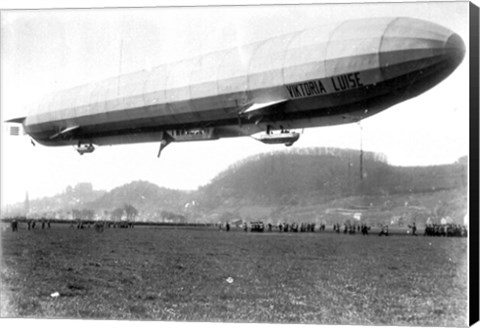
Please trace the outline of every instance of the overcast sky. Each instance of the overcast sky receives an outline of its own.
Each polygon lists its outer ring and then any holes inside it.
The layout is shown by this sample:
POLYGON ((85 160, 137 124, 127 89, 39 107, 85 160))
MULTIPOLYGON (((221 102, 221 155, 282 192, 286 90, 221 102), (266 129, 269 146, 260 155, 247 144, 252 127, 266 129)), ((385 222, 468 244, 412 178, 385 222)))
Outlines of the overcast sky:
MULTIPOLYGON (((70 87, 218 50, 280 34, 352 18, 394 16, 408 16, 438 23, 458 33, 463 39, 468 50, 468 2, 450 2, 446 3, 404 3, 229 7, 69 10, 3 11, 1 17, 1 96, 2 122, 7 119, 24 115, 26 106, 37 103, 44 95, 70 87)), ((58 147, 32 146, 29 136, 17 137, 7 135, 6 125, 2 123, 1 166, 2 205, 24 200, 27 190, 31 199, 55 194, 79 182, 92 182, 95 189, 110 189, 135 180, 147 180, 162 186, 178 189, 194 189, 207 183, 220 172, 236 161, 254 154, 287 149, 282 145, 266 145, 247 137, 188 143, 173 143, 164 150, 161 158, 157 159, 158 143, 97 147, 94 153, 81 156, 71 147, 58 147)), ((407 101, 363 121, 363 145, 365 150, 384 153, 392 165, 423 165, 451 163, 468 152, 468 54, 455 72, 437 86, 416 98, 407 101)), ((306 129, 293 148, 312 147, 334 147, 360 149, 360 131, 358 123, 340 126, 306 129)))

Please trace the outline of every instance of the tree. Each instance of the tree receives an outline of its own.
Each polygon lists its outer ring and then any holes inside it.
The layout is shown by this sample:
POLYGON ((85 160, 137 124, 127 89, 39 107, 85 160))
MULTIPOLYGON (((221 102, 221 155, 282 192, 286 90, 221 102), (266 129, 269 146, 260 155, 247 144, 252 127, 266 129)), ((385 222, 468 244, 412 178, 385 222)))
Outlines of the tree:
POLYGON ((91 209, 84 209, 81 211, 81 215, 82 219, 89 221, 92 221, 95 215, 95 211, 91 209))
POLYGON ((111 217, 113 221, 120 221, 123 215, 124 211, 124 209, 122 208, 115 208, 111 213, 111 217))
POLYGON ((127 221, 134 221, 136 216, 138 215, 138 213, 137 209, 133 206, 129 204, 125 204, 127 205, 124 205, 124 210, 126 214, 127 218, 127 221))
POLYGON ((72 212, 72 216, 74 220, 80 219, 82 218, 82 214, 81 211, 77 209, 73 209, 72 212))

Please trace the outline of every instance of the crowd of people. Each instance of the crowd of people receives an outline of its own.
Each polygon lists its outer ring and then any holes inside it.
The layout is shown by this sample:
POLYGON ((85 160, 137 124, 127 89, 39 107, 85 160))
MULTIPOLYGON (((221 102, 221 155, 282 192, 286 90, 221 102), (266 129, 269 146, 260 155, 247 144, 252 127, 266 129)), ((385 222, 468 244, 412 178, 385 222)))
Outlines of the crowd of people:
POLYGON ((253 221, 248 223, 246 222, 243 223, 243 230, 246 232, 250 231, 251 232, 296 232, 305 232, 326 231, 326 224, 324 223, 320 224, 316 230, 317 225, 314 223, 289 223, 287 222, 276 224, 269 223, 265 224, 261 221, 253 221))
POLYGON ((84 229, 88 229, 91 227, 95 228, 98 231, 103 231, 104 228, 134 228, 134 222, 130 221, 122 221, 118 222, 114 221, 89 221, 75 220, 77 221, 72 221, 70 225, 70 228, 84 229))
POLYGON ((25 222, 27 226, 27 230, 34 230, 37 224, 41 225, 41 229, 45 229, 46 228, 50 229, 51 227, 51 220, 42 218, 42 219, 37 220, 33 219, 19 219, 15 218, 11 221, 11 225, 12 231, 17 231, 19 222, 25 222))
POLYGON ((424 235, 427 236, 435 236, 456 237, 468 237, 468 232, 466 226, 458 224, 448 223, 450 224, 427 224, 425 228, 424 235))
POLYGON ((364 223, 358 224, 344 223, 343 226, 339 223, 335 223, 333 227, 333 230, 337 233, 339 233, 343 232, 345 234, 354 234, 357 232, 362 233, 362 235, 367 235, 370 230, 370 226, 364 223))
MULTIPOLYGON (((316 224, 314 223, 303 223, 299 224, 295 223, 280 223, 277 227, 279 232, 314 232, 316 224)), ((322 224, 319 229, 320 231, 325 230, 325 226, 326 225, 322 224)))
MULTIPOLYGON (((260 232, 306 232, 325 231, 326 227, 325 223, 320 224, 316 230, 316 223, 281 223, 277 225, 270 223, 265 224, 261 221, 253 221, 248 224, 244 221, 243 226, 243 231, 260 232)), ((445 224, 431 223, 426 223, 423 236, 468 237, 467 227, 463 225, 450 223, 445 224)), ((99 232, 103 232, 104 228, 133 228, 135 223, 128 221, 117 222, 101 221, 89 221, 75 220, 70 223, 71 228, 83 229, 94 228, 99 232)), ((371 227, 365 223, 359 223, 357 224, 348 222, 341 224, 336 222, 333 226, 333 231, 337 233, 350 234, 362 233, 362 235, 368 235, 371 227)), ((11 230, 14 232, 18 231, 20 222, 26 223, 27 230, 34 230, 37 224, 41 225, 41 229, 51 229, 51 220, 43 218, 39 219, 13 218, 10 222, 11 230)), ((415 223, 408 226, 407 234, 417 236, 417 228, 415 223)), ((379 235, 389 236, 389 229, 388 225, 381 225, 379 235)), ((230 225, 228 222, 224 224, 220 224, 220 230, 224 227, 226 231, 230 231, 230 225)))
MULTIPOLYGON (((256 232, 307 232, 326 231, 326 224, 320 224, 317 230, 315 223, 281 223, 277 225, 274 225, 270 223, 265 224, 261 221, 253 221, 248 224, 243 222, 243 229, 246 233, 247 231, 256 232)), ((457 224, 426 224, 424 234, 426 236, 444 236, 451 237, 455 236, 462 237, 467 237, 467 230, 465 226, 457 224)), ((365 223, 342 223, 344 224, 336 223, 333 226, 333 231, 339 234, 353 234, 360 233, 365 236, 369 234, 371 227, 365 223)), ((379 236, 389 236, 389 226, 385 224, 381 224, 377 230, 379 236)), ((409 230, 406 233, 416 237, 417 233, 417 225, 414 223, 408 226, 409 230)), ((396 233, 397 235, 399 233, 397 228, 396 233)))
MULTIPOLYGON (((112 222, 114 221, 86 221, 77 219, 70 221, 70 228, 83 229, 95 228, 98 232, 102 232, 106 228, 134 228, 134 222, 130 221, 112 222)), ((47 218, 33 219, 28 219, 24 217, 15 217, 10 220, 10 226, 12 231, 14 232, 18 231, 20 224, 24 224, 27 230, 44 229, 50 229, 51 227, 52 220, 47 218)))

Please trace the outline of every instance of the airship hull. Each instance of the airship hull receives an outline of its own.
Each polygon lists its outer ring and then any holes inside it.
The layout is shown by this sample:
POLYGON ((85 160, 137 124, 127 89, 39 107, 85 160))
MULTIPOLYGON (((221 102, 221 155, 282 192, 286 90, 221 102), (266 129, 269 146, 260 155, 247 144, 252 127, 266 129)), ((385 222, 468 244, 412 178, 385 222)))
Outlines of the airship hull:
POLYGON ((64 145, 82 143, 92 143, 100 145, 160 141, 167 136, 172 141, 191 141, 250 135, 270 127, 291 129, 341 124, 355 122, 425 92, 453 72, 463 59, 465 49, 462 41, 455 33, 436 24, 409 18, 377 18, 365 20, 353 20, 330 26, 297 32, 240 47, 217 52, 145 71, 124 75, 95 84, 78 87, 58 93, 46 99, 23 121, 26 132, 39 142, 46 145, 64 145), (180 131, 203 131, 187 138, 180 131))

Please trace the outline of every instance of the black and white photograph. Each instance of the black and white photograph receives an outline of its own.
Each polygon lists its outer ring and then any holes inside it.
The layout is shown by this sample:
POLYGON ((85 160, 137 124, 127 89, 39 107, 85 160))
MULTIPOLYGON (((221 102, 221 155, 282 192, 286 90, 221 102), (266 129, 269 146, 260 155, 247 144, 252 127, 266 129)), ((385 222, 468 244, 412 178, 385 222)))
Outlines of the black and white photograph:
POLYGON ((196 323, 250 323, 381 326, 464 327, 469 326, 469 177, 470 3, 466 1, 382 2, 267 4, 218 4, 137 6, 71 7, 39 6, 1 9, 0 16, 1 183, 0 222, 0 318, 141 321, 196 323))

